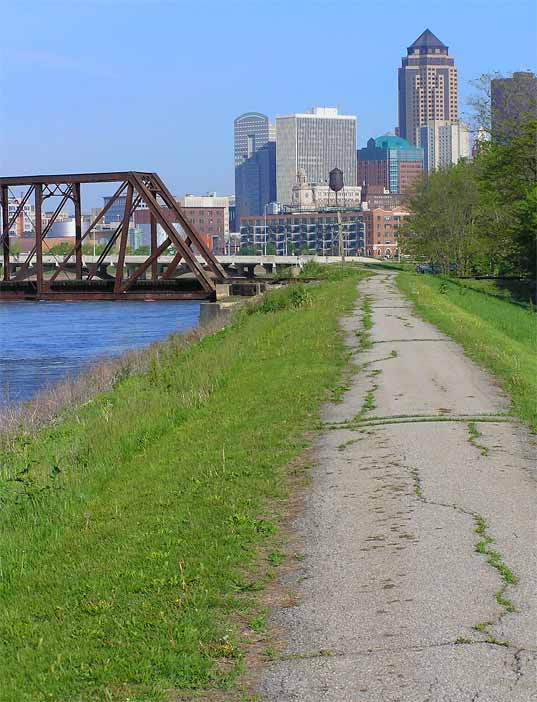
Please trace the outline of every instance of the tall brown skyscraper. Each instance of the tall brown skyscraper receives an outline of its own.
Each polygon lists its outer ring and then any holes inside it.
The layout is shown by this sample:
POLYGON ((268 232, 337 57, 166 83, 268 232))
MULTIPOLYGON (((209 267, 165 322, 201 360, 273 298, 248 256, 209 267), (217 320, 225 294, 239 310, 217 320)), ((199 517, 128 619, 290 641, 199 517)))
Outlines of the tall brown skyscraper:
POLYGON ((398 72, 399 100, 399 135, 414 145, 419 145, 418 129, 432 120, 454 122, 458 121, 458 94, 457 71, 454 65, 454 59, 448 55, 448 48, 427 28, 407 50, 407 56, 402 59, 402 65, 398 72))

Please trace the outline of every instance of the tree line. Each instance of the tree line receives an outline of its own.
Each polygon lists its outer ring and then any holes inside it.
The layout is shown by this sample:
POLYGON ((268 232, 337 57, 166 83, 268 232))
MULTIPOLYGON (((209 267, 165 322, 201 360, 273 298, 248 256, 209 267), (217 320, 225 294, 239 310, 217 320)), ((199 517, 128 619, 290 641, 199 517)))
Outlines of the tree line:
MULTIPOLYGON (((504 97, 511 106, 511 114, 500 121, 490 110, 490 95, 473 101, 475 110, 476 138, 473 160, 463 159, 451 167, 424 174, 406 201, 410 215, 401 231, 401 246, 404 253, 425 258, 444 273, 462 276, 478 275, 535 277, 537 258, 537 103, 532 96, 524 95, 524 106, 529 105, 529 111, 518 113, 514 108, 520 101, 520 95, 513 93, 504 97)), ((481 84, 490 84, 488 77, 484 77, 481 84)))

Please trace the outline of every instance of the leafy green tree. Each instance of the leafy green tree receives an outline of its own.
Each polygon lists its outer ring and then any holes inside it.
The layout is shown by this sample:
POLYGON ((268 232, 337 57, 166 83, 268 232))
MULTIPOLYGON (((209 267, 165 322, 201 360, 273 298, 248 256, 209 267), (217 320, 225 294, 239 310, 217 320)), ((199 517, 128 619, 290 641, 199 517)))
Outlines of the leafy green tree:
POLYGON ((276 255, 276 247, 274 243, 273 242, 269 242, 266 246, 266 254, 269 255, 276 255))
POLYGON ((440 268, 443 273, 448 274, 454 265, 458 275, 468 275, 474 271, 479 260, 486 258, 487 243, 481 235, 479 224, 481 203, 480 198, 480 189, 473 164, 462 159, 457 165, 425 175, 417 184, 414 192, 407 201, 411 214, 401 229, 401 240, 405 253, 415 256, 423 256, 440 268))
POLYGON ((22 249, 20 242, 11 238, 10 239, 9 246, 10 254, 15 256, 21 253, 22 249))
POLYGON ((150 253, 150 246, 148 245, 142 245, 137 248, 134 252, 135 255, 147 255, 147 257, 150 253))
POLYGON ((537 240, 537 120, 533 118, 525 118, 520 124, 517 130, 511 137, 500 142, 492 141, 482 144, 475 165, 481 189, 482 201, 482 226, 490 241, 496 266, 499 273, 522 273, 536 276, 537 240))
POLYGON ((70 252, 74 244, 73 240, 73 244, 66 242, 61 242, 50 247, 48 250, 44 246, 44 253, 47 253, 51 255, 61 255, 65 256, 66 254, 70 252))

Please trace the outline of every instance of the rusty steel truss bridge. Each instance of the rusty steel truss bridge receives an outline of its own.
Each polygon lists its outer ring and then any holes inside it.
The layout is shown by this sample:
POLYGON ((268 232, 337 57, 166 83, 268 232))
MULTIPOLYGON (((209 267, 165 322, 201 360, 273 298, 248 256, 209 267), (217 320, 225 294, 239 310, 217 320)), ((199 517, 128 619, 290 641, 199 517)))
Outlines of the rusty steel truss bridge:
POLYGON ((3 278, 0 282, 0 300, 33 299, 58 300, 214 299, 217 283, 228 282, 228 276, 164 183, 156 173, 128 171, 124 172, 8 177, 0 178, 2 221, 0 243, 3 259, 3 278), (73 244, 68 254, 61 255, 51 274, 48 270, 43 259, 48 252, 47 237, 63 209, 70 201, 74 210, 75 235, 73 244), (150 227, 150 254, 134 268, 125 266, 130 221, 135 210, 141 205, 149 209, 150 227), (120 197, 126 197, 123 215, 98 258, 89 265, 84 265, 82 246, 120 197), (27 205, 33 203, 35 215, 35 237, 32 247, 22 262, 15 265, 10 249, 10 232, 27 205), (118 188, 82 233, 81 184, 118 183, 118 188), (43 226, 43 203, 49 197, 60 201, 47 222, 43 226), (26 188, 15 210, 10 213, 9 200, 12 187, 26 188), (115 246, 117 258, 112 274, 108 272, 106 263, 115 246), (166 256, 165 266, 158 264, 171 246, 173 251, 172 257, 166 256), (164 239, 158 244, 158 224, 164 233, 164 239), (174 223, 181 225, 182 234, 175 228, 174 223), (183 275, 177 276, 179 265, 183 275))

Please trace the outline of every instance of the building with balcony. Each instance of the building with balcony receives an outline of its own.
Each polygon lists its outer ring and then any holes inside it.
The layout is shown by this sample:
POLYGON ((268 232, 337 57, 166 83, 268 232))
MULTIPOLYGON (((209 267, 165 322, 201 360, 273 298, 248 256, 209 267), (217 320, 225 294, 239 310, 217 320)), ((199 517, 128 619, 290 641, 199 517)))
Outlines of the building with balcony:
POLYGON ((283 255, 303 254, 340 255, 340 231, 345 254, 346 256, 362 254, 364 246, 364 230, 363 213, 358 209, 328 209, 306 212, 289 210, 260 217, 245 217, 241 219, 241 249, 259 253, 283 255))

